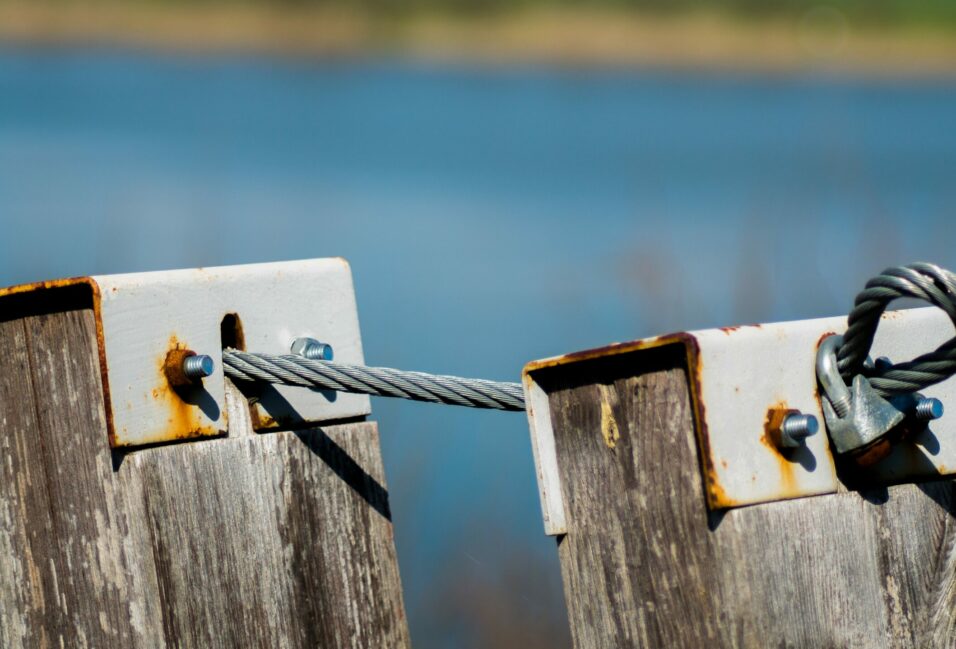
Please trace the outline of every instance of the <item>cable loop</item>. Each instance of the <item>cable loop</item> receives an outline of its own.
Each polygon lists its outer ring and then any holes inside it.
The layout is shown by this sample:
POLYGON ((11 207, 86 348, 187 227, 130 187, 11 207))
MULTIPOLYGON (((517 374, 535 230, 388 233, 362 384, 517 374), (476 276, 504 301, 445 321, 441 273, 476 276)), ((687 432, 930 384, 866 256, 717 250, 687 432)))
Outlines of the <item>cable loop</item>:
MULTIPOLYGON (((867 282, 863 291, 858 294, 848 320, 848 328, 843 337, 843 342, 837 351, 837 363, 842 379, 848 384, 854 375, 862 373, 882 315, 890 303, 899 298, 917 298, 943 309, 956 327, 956 274, 933 264, 915 263, 907 266, 889 268, 867 282)), ((933 351, 906 362, 879 368, 868 375, 870 383, 880 396, 887 397, 897 394, 916 392, 946 379, 956 373, 956 336, 933 351)))

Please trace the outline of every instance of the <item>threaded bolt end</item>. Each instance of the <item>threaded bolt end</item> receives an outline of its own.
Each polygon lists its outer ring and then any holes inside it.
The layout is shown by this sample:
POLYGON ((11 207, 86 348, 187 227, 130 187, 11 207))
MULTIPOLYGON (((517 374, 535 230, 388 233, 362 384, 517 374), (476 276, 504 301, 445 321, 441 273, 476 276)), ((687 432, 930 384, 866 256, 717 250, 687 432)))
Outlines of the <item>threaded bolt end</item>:
POLYGON ((183 373, 190 379, 201 379, 212 375, 215 369, 215 363, 211 356, 197 354, 186 357, 183 361, 183 373))
POLYGON ((323 343, 309 344, 303 352, 303 356, 312 360, 331 360, 333 355, 331 346, 323 343))
POLYGON ((939 399, 922 397, 917 403, 915 409, 916 418, 921 421, 929 421, 941 418, 944 412, 944 408, 943 404, 939 399))
POLYGON ((331 361, 333 358, 333 349, 331 345, 319 341, 311 338, 302 337, 295 339, 291 347, 292 353, 299 355, 307 359, 321 361, 331 361))
POLYGON ((817 418, 813 415, 798 413, 787 415, 783 421, 780 429, 782 445, 792 449, 803 445, 806 438, 817 433, 819 429, 819 423, 817 418))
POLYGON ((830 403, 834 411, 838 418, 843 419, 850 413, 851 406, 849 398, 843 398, 841 399, 831 400, 830 403))

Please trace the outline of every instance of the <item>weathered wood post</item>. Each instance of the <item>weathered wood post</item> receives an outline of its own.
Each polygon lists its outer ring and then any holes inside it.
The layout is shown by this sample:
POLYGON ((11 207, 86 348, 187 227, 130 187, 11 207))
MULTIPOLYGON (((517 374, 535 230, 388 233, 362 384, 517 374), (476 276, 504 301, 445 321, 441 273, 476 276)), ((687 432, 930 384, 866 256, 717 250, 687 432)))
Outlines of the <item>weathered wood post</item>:
MULTIPOLYGON (((812 361, 821 336, 845 330, 846 318, 681 334, 605 348, 532 363, 525 370, 525 383, 546 531, 556 536, 574 645, 577 649, 616 647, 956 647, 956 487, 949 476, 956 468, 956 416, 946 415, 862 477, 864 488, 847 489, 830 453, 824 433, 809 439, 806 449, 788 454, 775 445, 767 425, 781 409, 821 414, 812 361)), ((912 357, 951 336, 951 325, 941 311, 921 310, 886 314, 873 356, 912 357)), ((956 409, 956 381, 948 380, 932 392, 956 409)))
POLYGON ((288 333, 325 335, 344 358, 362 358, 348 267, 338 259, 313 262, 69 280, 6 290, 0 296, 0 644, 4 647, 404 647, 408 639, 376 425, 365 421, 367 400, 274 391, 244 395, 218 373, 190 389, 172 389, 163 373, 163 359, 172 351, 192 349, 217 357, 223 345, 253 344, 285 353, 288 333))

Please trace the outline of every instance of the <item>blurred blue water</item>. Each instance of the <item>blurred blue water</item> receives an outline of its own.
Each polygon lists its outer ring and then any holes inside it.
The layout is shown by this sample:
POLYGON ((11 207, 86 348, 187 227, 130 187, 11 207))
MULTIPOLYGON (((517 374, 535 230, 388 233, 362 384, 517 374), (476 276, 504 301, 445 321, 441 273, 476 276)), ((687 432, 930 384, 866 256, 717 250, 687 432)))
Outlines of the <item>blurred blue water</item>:
MULTIPOLYGON (((349 258, 355 276, 366 355, 370 363, 515 381, 525 361, 667 330, 843 313, 865 277, 887 265, 921 258, 956 266, 956 81, 875 81, 816 75, 783 77, 529 68, 443 66, 419 62, 359 61, 317 62, 235 56, 207 58, 109 50, 4 48, 0 61, 0 285, 63 276, 338 255, 349 258)), ((516 607, 561 607, 553 542, 543 535, 526 424, 523 416, 376 400, 406 599, 417 644, 443 646, 430 632, 435 597, 458 569, 472 577, 509 572, 516 607), (539 559, 552 580, 543 587, 512 558, 519 550, 539 559)))

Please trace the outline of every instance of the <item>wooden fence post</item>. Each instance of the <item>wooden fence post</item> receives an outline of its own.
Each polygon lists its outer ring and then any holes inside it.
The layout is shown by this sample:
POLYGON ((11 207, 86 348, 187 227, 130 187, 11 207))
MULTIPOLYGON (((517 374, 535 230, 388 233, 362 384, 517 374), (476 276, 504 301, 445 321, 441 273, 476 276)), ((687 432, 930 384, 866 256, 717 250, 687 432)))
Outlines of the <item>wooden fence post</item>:
POLYGON ((79 287, 68 300, 60 290, 54 303, 43 291, 5 298, 0 316, 0 644, 4 647, 403 647, 409 644, 376 425, 363 421, 294 432, 253 434, 243 396, 227 385, 231 425, 227 437, 114 452, 108 446, 94 314, 88 290, 79 287))
POLYGON ((956 647, 956 488, 951 480, 908 484, 857 492, 842 488, 835 494, 709 512, 704 496, 685 346, 676 344, 631 353, 618 353, 564 365, 542 362, 534 377, 550 419, 566 522, 557 542, 574 645, 577 649, 617 647, 679 648, 698 647, 956 647))

